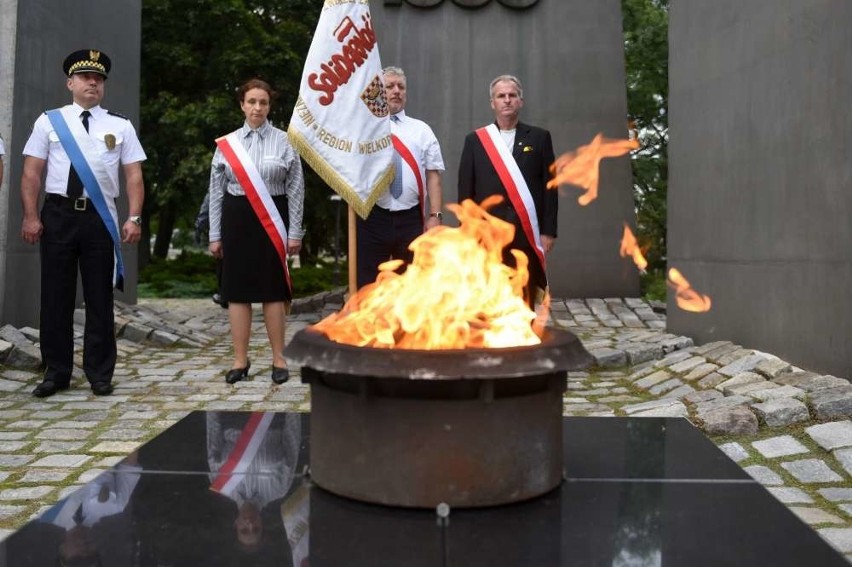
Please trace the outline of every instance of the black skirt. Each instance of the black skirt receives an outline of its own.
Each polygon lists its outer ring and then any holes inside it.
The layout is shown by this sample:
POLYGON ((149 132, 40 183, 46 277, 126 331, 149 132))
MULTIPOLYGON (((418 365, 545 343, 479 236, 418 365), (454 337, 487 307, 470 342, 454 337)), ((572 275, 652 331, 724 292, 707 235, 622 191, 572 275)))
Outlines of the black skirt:
MULTIPOLYGON (((252 208, 248 198, 241 196, 235 196, 225 193, 222 210, 222 247, 223 251, 222 274, 222 292, 226 301, 237 303, 249 303, 290 301, 293 295, 287 284, 281 260, 269 237, 252 208)), ((286 226, 289 220, 286 195, 273 196, 273 200, 286 226)))

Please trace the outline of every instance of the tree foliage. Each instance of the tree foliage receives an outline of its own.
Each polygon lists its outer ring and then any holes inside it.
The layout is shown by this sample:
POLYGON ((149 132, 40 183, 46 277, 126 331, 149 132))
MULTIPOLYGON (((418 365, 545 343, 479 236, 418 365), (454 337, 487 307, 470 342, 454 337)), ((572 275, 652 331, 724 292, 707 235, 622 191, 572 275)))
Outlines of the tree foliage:
POLYGON ((634 152, 632 162, 635 200, 637 211, 637 236, 643 249, 647 247, 646 256, 649 261, 649 270, 665 270, 666 251, 667 146, 668 142, 668 22, 669 0, 622 0, 622 5, 628 103, 628 111, 639 133, 640 149, 634 152))
MULTIPOLYGON (((236 88, 250 78, 258 77, 268 81, 279 94, 270 111, 270 122, 286 130, 298 92, 303 65, 321 8, 315 0, 143 0, 142 25, 141 137, 148 156, 144 169, 146 182, 145 231, 157 230, 153 254, 162 258, 166 256, 174 229, 191 227, 208 186, 210 164, 217 138, 239 127, 244 119, 236 98, 236 88)), ((332 192, 306 167, 305 240, 302 247, 308 256, 329 245, 329 225, 334 213, 328 198, 332 192)), ((139 251, 143 265, 148 259, 146 246, 139 251)))

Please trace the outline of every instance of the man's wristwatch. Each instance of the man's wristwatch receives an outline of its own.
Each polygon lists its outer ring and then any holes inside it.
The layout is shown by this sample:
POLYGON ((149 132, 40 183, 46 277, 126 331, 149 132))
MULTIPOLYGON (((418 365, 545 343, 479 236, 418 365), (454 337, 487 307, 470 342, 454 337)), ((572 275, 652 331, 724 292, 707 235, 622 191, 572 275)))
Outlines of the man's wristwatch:
POLYGON ((439 211, 437 212, 430 213, 429 217, 431 218, 432 217, 437 218, 441 223, 443 217, 442 212, 439 211))
POLYGON ((142 222, 142 218, 139 214, 134 216, 130 216, 128 217, 128 221, 129 221, 137 225, 137 226, 141 226, 142 222))

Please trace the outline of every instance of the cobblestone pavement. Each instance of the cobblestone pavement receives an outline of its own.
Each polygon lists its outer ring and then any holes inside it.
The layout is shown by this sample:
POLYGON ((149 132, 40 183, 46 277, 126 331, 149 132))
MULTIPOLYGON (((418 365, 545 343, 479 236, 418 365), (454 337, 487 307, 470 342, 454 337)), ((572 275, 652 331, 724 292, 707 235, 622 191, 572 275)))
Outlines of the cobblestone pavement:
MULTIPOLYGON (((852 560, 852 387, 847 380, 800 370, 774 356, 722 341, 696 347, 690 338, 666 333, 665 317, 641 299, 554 300, 551 324, 574 331, 598 362, 590 371, 569 373, 564 415, 685 417, 704 430, 719 447, 805 522, 852 560)), ((148 300, 118 308, 119 359, 112 397, 94 397, 78 368, 71 388, 45 400, 30 395, 41 376, 21 363, 34 350, 24 346, 10 348, 8 327, 0 342, 0 458, 0 539, 99 473, 194 410, 310 411, 309 388, 299 382, 297 370, 289 382, 279 387, 270 382, 271 360, 259 309, 255 309, 251 350, 251 378, 230 387, 222 379, 232 360, 226 312, 207 299, 190 300, 148 300)), ((341 306, 339 292, 296 302, 288 323, 287 338, 341 306)), ((37 330, 21 329, 21 336, 37 337, 37 330)))

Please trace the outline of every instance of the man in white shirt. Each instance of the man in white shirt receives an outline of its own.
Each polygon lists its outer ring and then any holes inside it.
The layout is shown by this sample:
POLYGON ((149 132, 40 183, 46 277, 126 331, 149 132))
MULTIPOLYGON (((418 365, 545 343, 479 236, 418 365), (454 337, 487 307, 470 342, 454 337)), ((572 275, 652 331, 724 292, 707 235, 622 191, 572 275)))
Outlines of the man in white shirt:
POLYGON ((424 122, 406 115, 407 85, 405 73, 400 67, 388 67, 383 70, 385 95, 391 117, 391 132, 394 137, 396 176, 388 190, 378 198, 367 219, 356 218, 357 287, 361 287, 375 281, 380 263, 393 259, 402 259, 408 265, 414 256, 407 247, 415 238, 430 228, 442 224, 442 198, 441 173, 445 168, 439 144, 431 128, 424 122))
POLYGON ((111 67, 109 56, 99 51, 86 49, 71 53, 63 63, 67 87, 72 95, 72 104, 45 113, 38 118, 23 151, 25 157, 21 185, 23 216, 21 235, 25 242, 40 245, 41 271, 40 343, 45 372, 42 383, 32 392, 35 397, 47 397, 69 387, 73 368, 73 318, 78 267, 81 274, 86 313, 83 360, 83 370, 95 395, 109 395, 114 390, 111 384, 117 353, 114 331, 113 286, 123 286, 123 268, 120 252, 121 242, 136 244, 141 236, 141 214, 144 196, 141 162, 147 158, 128 118, 101 108, 105 82, 111 67), (124 174, 129 205, 129 216, 119 225, 115 203, 118 197, 120 168, 124 174), (44 170, 46 199, 41 210, 37 209, 44 170))

